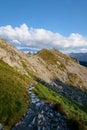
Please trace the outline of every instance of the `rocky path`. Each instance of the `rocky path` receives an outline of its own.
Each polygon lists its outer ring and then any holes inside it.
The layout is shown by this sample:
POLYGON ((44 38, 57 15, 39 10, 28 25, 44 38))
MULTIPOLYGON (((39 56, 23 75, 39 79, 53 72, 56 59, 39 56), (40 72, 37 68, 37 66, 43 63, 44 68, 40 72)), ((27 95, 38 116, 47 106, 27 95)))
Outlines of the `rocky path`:
POLYGON ((28 109, 26 114, 23 119, 12 128, 12 130, 70 130, 67 127, 66 118, 59 113, 53 110, 51 106, 52 105, 47 104, 41 99, 36 97, 36 96, 32 90, 33 88, 33 84, 31 84, 29 88, 29 94, 31 99, 30 104, 30 108, 28 109))

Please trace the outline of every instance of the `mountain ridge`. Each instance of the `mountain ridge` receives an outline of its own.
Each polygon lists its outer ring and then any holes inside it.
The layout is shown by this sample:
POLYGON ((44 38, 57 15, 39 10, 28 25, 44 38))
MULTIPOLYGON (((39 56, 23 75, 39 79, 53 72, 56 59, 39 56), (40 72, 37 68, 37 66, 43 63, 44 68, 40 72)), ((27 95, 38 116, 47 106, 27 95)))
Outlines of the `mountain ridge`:
MULTIPOLYGON (((81 79, 84 80, 84 85, 86 85, 87 84, 86 80, 87 70, 84 66, 83 68, 79 63, 78 65, 78 62, 68 56, 61 53, 56 50, 56 54, 54 48, 53 50, 49 50, 45 49, 40 51, 37 54, 31 57, 30 56, 30 60, 31 64, 35 67, 36 65, 37 72, 40 78, 42 74, 43 76, 43 80, 45 80, 46 78, 46 82, 48 82, 47 79, 49 80, 52 81, 49 79, 54 79, 55 76, 55 79, 58 79, 63 82, 67 82, 67 81, 69 78, 74 78, 75 80, 73 82, 75 82, 76 79, 77 77, 79 81, 76 81, 77 82, 79 82, 74 85, 76 86, 77 84, 78 86, 80 81, 80 85, 81 83, 81 79), (46 77, 46 75, 47 71, 49 75, 47 75, 49 78, 46 77), (41 72, 39 71, 43 71, 43 75, 41 72), (35 65, 35 61, 37 62, 35 65), (44 67, 45 65, 45 69, 44 71, 44 67), (83 70, 83 72, 80 71, 83 70), (83 73, 84 71, 84 75, 83 73)), ((73 84, 71 83, 73 86, 74 84, 74 83, 73 84)), ((69 79, 71 80, 73 79, 69 79)))
POLYGON ((86 68, 81 66, 76 60, 62 53, 55 49, 49 49, 51 50, 45 49, 43 49, 39 51, 35 54, 31 55, 26 54, 18 50, 13 46, 11 44, 7 43, 7 41, 3 39, 0 39, 0 59, 7 63, 11 66, 16 70, 21 72, 23 74, 28 75, 33 73, 35 75, 39 78, 40 78, 45 81, 49 83, 50 83, 54 80, 52 79, 57 79, 65 83, 67 83, 71 85, 78 86, 80 88, 85 88, 87 91, 86 83, 87 85, 86 75, 87 77, 87 70, 86 68))
MULTIPOLYGON (((6 41, 6 40, 0 38, 0 61, 1 69, 0 67, 1 72, 3 72, 2 69, 4 66, 4 73, 1 73, 1 75, 6 81, 6 82, 10 83, 10 79, 12 80, 15 86, 15 82, 20 88, 20 91, 23 91, 20 84, 21 84, 22 80, 24 85, 25 83, 24 91, 28 88, 27 87, 26 81, 27 83, 31 82, 36 81, 39 83, 43 84, 47 87, 58 93, 64 97, 77 105, 81 107, 81 114, 83 113, 82 111, 86 112, 87 92, 87 68, 80 65, 75 59, 68 56, 60 52, 54 48, 49 50, 47 49, 43 49, 39 51, 35 54, 29 55, 30 54, 25 54, 17 49, 6 41), (17 84, 13 79, 14 78, 15 79, 16 78, 18 82, 17 84), (12 71, 13 73, 13 77, 11 77, 12 71), (8 69, 9 67, 13 69, 8 69), (15 73, 16 75, 18 77, 15 77, 15 73), (2 64, 3 62, 3 66, 2 64), (10 73, 10 77, 9 76, 10 73)), ((82 121, 85 120, 86 122, 86 117, 84 117, 84 120, 80 115, 80 117, 82 121)), ((0 78, 0 83, 5 83, 0 78)), ((12 89, 13 92, 14 88, 14 86, 12 89)), ((7 84, 8 86, 8 88, 10 84, 7 84)), ((36 91, 38 92, 39 90, 37 89, 36 91)), ((6 86, 2 86, 5 87, 4 90, 6 87, 6 86)), ((19 94, 20 96, 20 93, 16 93, 19 94)), ((11 88, 12 86, 12 85, 10 86, 11 88)))

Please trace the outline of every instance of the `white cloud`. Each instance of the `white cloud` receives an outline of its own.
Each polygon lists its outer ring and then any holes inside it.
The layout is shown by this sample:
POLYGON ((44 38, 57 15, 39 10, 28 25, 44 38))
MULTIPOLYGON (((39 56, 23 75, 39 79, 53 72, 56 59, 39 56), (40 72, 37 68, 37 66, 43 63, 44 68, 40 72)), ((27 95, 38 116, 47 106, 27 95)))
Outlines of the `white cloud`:
POLYGON ((60 50, 60 51, 69 52, 75 51, 78 52, 82 51, 82 52, 87 50, 87 38, 86 38, 81 35, 77 33, 73 33, 69 35, 71 36, 66 37, 58 33, 53 33, 52 31, 44 30, 46 29, 41 29, 27 28, 29 27, 25 24, 24 24, 19 27, 17 27, 13 28, 12 26, 8 25, 9 26, 4 26, 0 27, 0 36, 6 39, 12 43, 17 45, 29 47, 44 48, 50 48, 54 47, 60 50))

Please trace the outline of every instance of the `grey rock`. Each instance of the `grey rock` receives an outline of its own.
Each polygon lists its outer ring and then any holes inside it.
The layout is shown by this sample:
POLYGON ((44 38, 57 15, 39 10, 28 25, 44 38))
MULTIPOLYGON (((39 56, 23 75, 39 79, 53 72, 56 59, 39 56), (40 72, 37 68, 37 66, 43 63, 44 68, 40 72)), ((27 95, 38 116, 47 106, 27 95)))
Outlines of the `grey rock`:
POLYGON ((36 96, 32 91, 32 84, 29 89, 30 97, 31 98, 30 103, 30 107, 27 111, 25 115, 20 122, 15 125, 15 127, 11 130, 70 130, 67 127, 66 118, 59 113, 53 110, 52 108, 53 104, 50 105, 46 103, 41 99, 36 97, 36 96))

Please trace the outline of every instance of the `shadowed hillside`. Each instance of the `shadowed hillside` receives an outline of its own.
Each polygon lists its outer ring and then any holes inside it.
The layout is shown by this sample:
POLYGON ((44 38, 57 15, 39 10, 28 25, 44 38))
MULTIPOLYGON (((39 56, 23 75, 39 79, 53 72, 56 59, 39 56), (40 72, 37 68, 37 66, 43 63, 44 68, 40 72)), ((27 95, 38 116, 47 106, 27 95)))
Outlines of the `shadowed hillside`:
POLYGON ((83 66, 87 67, 87 62, 83 61, 79 61, 79 63, 83 66))

